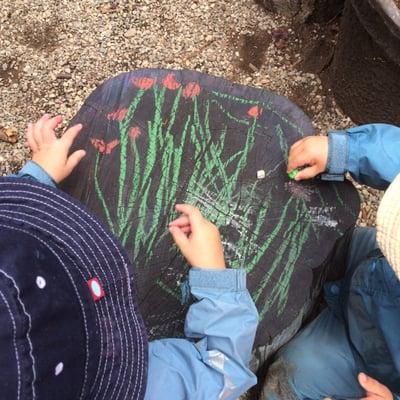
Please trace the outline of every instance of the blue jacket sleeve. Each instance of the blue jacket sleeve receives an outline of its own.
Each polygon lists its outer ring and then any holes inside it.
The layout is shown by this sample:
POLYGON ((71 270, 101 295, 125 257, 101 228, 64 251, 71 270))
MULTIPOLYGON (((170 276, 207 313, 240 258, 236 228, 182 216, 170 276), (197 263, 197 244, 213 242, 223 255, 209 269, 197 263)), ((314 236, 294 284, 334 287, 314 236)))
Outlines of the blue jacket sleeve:
POLYGON ((255 377, 248 367, 258 322, 258 313, 245 285, 245 271, 229 269, 225 270, 208 270, 192 269, 189 274, 189 283, 192 294, 198 301, 190 306, 185 323, 185 334, 187 339, 167 339, 149 342, 149 364, 148 379, 145 400, 184 400, 236 399, 257 382, 255 377))
POLYGON ((342 132, 329 132, 329 144, 327 174, 323 175, 321 179, 330 180, 339 180, 346 171, 350 173, 354 179, 363 184, 379 189, 385 189, 394 179, 400 172, 400 128, 392 125, 384 124, 370 124, 352 128, 342 132))
POLYGON ((56 184, 52 178, 48 174, 40 165, 33 161, 28 161, 19 172, 20 173, 13 175, 9 175, 15 177, 22 178, 33 179, 44 184, 54 187, 56 187, 56 184))

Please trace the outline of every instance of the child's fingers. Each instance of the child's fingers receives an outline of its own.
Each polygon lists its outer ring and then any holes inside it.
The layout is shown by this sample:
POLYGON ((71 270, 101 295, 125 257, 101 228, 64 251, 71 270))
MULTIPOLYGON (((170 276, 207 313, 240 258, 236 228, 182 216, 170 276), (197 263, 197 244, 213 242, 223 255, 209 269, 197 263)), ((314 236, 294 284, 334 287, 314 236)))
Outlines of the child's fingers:
POLYGON ((169 229, 174 241, 184 256, 187 252, 189 244, 189 240, 184 232, 178 227, 174 226, 170 226, 169 229))
POLYGON ((38 147, 38 149, 43 141, 43 135, 44 123, 50 118, 50 114, 44 114, 34 125, 33 123, 33 127, 32 134, 33 132, 33 137, 38 147))
POLYGON ((188 216, 184 215, 181 215, 181 216, 171 222, 170 222, 169 226, 174 225, 180 227, 188 225, 190 225, 190 222, 188 216))
POLYGON ((190 233, 191 231, 191 227, 190 223, 188 224, 181 224, 171 223, 170 222, 169 227, 177 227, 179 228, 186 233, 190 233))
POLYGON ((66 164, 68 171, 71 172, 79 163, 86 154, 87 153, 83 150, 77 150, 68 157, 66 164))
POLYGON ((33 127, 32 123, 29 123, 27 129, 26 134, 26 138, 28 145, 32 152, 36 152, 38 149, 38 147, 35 140, 33 136, 33 127))
POLYGON ((184 231, 186 233, 192 232, 191 231, 191 227, 190 223, 188 224, 183 225, 181 224, 171 224, 173 223, 169 224, 169 227, 173 227, 171 226, 177 227, 184 231))
POLYGON ((50 140, 56 137, 55 132, 56 127, 62 122, 62 118, 61 116, 57 116, 49 119, 43 122, 43 136, 44 140, 50 140))
POLYGON ((314 165, 306 168, 302 170, 296 174, 295 179, 297 181, 308 179, 310 179, 314 177, 320 173, 318 166, 314 165))
POLYGON ((81 130, 82 129, 82 125, 81 124, 77 124, 68 129, 61 138, 61 140, 68 148, 68 150, 71 146, 73 142, 81 130))
POLYGON ((188 226, 180 227, 178 228, 182 229, 180 230, 186 234, 190 234, 191 232, 191 227, 189 224, 188 226))
POLYGON ((63 117, 59 115, 52 118, 51 118, 44 122, 44 126, 48 129, 55 130, 60 123, 62 122, 63 118, 63 117))
POLYGON ((359 383, 363 388, 365 390, 368 397, 374 399, 374 395, 378 399, 388 399, 392 396, 390 390, 386 386, 382 384, 378 381, 368 376, 364 373, 359 373, 358 377, 359 383))
POLYGON ((50 114, 44 114, 34 125, 34 130, 41 131, 43 128, 46 122, 51 118, 50 114))
POLYGON ((290 155, 288 161, 287 171, 289 172, 295 169, 300 167, 304 167, 306 165, 311 164, 310 159, 308 155, 303 153, 294 156, 290 155))
POLYGON ((182 226, 170 225, 169 228, 174 227, 179 228, 181 231, 187 235, 191 233, 191 227, 190 225, 182 226))
POLYGON ((198 208, 188 204, 177 204, 175 207, 177 211, 184 213, 188 218, 192 227, 192 230, 198 228, 203 221, 203 218, 201 213, 198 208))

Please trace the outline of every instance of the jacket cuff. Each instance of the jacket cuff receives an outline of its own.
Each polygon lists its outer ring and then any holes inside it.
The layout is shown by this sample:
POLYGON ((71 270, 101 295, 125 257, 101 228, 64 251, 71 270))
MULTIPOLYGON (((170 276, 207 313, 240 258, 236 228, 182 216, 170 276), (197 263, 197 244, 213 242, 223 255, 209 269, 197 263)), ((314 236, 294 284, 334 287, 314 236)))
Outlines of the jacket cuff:
POLYGON ((199 288, 214 289, 231 292, 239 292, 247 290, 246 285, 246 271, 243 269, 208 269, 192 268, 189 272, 189 284, 191 288, 195 287, 199 288))
POLYGON ((326 169, 327 173, 321 174, 321 179, 325 181, 344 181, 344 174, 346 170, 347 157, 348 137, 345 132, 329 132, 328 137, 328 156, 327 165, 326 169))
POLYGON ((328 175, 338 176, 343 175, 346 171, 348 155, 348 135, 343 131, 339 132, 329 132, 328 137, 328 152, 327 171, 328 175))
POLYGON ((56 183, 44 169, 38 164, 30 159, 22 168, 16 176, 22 178, 27 177, 31 177, 39 182, 53 187, 57 187, 56 183))

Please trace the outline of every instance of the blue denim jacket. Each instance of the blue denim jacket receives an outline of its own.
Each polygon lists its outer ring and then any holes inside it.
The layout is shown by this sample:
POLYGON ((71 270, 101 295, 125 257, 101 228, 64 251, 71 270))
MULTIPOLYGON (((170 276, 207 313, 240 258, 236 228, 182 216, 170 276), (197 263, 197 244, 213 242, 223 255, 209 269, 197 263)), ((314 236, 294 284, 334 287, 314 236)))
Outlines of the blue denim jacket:
MULTIPOLYGON (((387 386, 395 393, 400 393, 400 283, 387 261, 379 250, 365 255, 364 261, 344 280, 337 297, 341 317, 345 322, 351 347, 360 371, 364 371, 387 386)), ((330 132, 329 137, 329 152, 327 170, 328 176, 322 176, 323 179, 338 178, 348 171, 358 182, 380 189, 385 189, 400 172, 400 128, 385 124, 372 124, 353 128, 343 132, 330 132)), ((399 394, 395 394, 396 399, 400 398, 399 394)))
MULTIPOLYGON (((189 309, 185 322, 185 339, 166 339, 149 342, 149 362, 148 379, 145 400, 193 400, 236 399, 257 382, 255 375, 248 369, 258 321, 258 313, 246 287, 246 272, 242 270, 207 270, 192 268, 189 273, 188 283, 192 294, 197 300, 189 309)), ((16 177, 35 179, 45 184, 55 187, 55 183, 47 173, 35 162, 29 160, 16 177)))

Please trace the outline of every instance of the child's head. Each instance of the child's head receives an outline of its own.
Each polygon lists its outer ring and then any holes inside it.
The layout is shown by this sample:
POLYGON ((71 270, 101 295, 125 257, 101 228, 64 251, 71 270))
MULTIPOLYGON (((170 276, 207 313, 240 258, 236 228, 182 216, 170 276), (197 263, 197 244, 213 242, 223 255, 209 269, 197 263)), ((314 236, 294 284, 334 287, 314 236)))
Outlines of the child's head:
POLYGON ((145 330, 135 299, 135 291, 132 286, 133 276, 130 264, 122 249, 105 228, 85 208, 63 193, 32 181, 0 178, 0 398, 10 400, 39 398, 68 400, 75 399, 132 399, 143 398, 146 382, 147 346, 145 330))
POLYGON ((379 206, 377 217, 377 237, 380 248, 399 279, 400 279, 400 173, 389 187, 386 192, 379 206))

